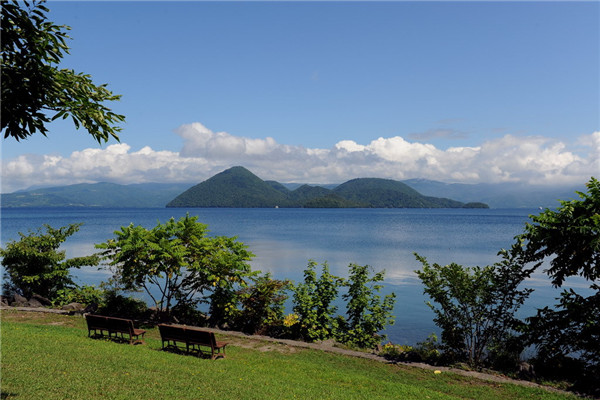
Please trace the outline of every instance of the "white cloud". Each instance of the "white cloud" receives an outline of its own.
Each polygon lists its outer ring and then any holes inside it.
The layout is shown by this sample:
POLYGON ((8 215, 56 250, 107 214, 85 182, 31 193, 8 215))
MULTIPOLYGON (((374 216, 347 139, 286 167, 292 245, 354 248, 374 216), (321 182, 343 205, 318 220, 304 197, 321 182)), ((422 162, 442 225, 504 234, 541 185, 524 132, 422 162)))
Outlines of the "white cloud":
POLYGON ((200 123, 191 123, 193 124, 184 125, 175 130, 175 133, 181 137, 184 141, 184 146, 179 154, 184 157, 203 157, 209 159, 220 159, 261 156, 271 153, 286 146, 278 145, 273 138, 259 139, 253 139, 234 136, 224 132, 213 132, 200 123))
POLYGON ((357 144, 357 143, 351 140, 345 140, 338 142, 335 146, 335 148, 339 150, 344 150, 348 152, 361 152, 365 150, 365 146, 357 144))
POLYGON ((430 144, 408 141, 401 137, 379 138, 367 144, 360 144, 350 140, 339 141, 329 149, 308 148, 277 143, 273 138, 258 139, 235 136, 225 132, 214 132, 199 123, 179 126, 175 133, 183 139, 183 146, 180 152, 155 150, 147 146, 135 151, 125 143, 111 145, 103 149, 86 149, 74 152, 67 157, 52 155, 24 155, 2 162, 2 192, 5 193, 35 185, 65 185, 74 183, 108 181, 119 183, 160 182, 199 182, 233 165, 243 165, 262 178, 284 182, 339 183, 355 177, 376 177, 396 179, 424 178, 448 182, 503 182, 508 181, 535 184, 581 184, 600 172, 600 131, 579 138, 575 144, 577 151, 569 149, 567 144, 540 136, 519 137, 507 135, 482 143, 477 147, 455 147, 442 150, 430 144))

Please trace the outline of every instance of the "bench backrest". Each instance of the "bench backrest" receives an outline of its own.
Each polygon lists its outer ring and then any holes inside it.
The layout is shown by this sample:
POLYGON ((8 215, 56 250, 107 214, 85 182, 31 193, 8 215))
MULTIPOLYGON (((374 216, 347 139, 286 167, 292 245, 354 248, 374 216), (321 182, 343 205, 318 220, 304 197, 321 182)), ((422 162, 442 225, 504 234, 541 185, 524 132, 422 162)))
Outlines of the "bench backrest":
POLYGON ((192 327, 189 327, 173 325, 159 324, 159 330, 162 340, 169 340, 201 344, 212 347, 216 347, 216 339, 214 333, 197 329, 192 327))
POLYGON ((106 317, 97 315, 87 314, 86 313, 85 317, 89 328, 105 328, 106 326, 106 317))
POLYGON ((215 347, 216 343, 215 336, 214 338, 214 333, 206 331, 199 330, 193 329, 188 329, 186 332, 188 336, 188 339, 190 342, 207 345, 205 346, 215 347))
POLYGON ((159 330, 162 340, 185 341, 187 337, 186 332, 184 327, 175 326, 162 324, 158 324, 159 330))
POLYGON ((97 315, 86 314, 86 319, 89 329, 95 329, 112 330, 122 332, 127 332, 132 333, 134 329, 133 321, 131 320, 120 318, 97 315))
POLYGON ((133 321, 131 320, 119 318, 107 317, 107 322, 109 325, 110 329, 112 329, 118 331, 129 332, 133 332, 134 328, 133 325, 133 321))

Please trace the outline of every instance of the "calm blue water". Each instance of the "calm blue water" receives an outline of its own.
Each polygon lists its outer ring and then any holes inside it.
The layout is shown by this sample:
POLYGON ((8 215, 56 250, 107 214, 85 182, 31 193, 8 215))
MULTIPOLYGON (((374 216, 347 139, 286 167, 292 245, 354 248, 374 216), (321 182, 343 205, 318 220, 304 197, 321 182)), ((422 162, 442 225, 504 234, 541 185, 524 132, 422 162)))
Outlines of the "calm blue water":
MULTIPOLYGON (((275 209, 107 209, 81 208, 54 209, 50 208, 10 209, 1 209, 1 246, 11 240, 19 240, 18 232, 26 233, 47 224, 57 228, 72 223, 84 222, 80 230, 63 245, 68 257, 88 255, 95 252, 94 245, 114 237, 114 231, 131 223, 149 228, 172 217, 179 218, 187 213, 199 217, 199 221, 208 224, 211 235, 237 236, 256 256, 251 263, 253 269, 271 273, 275 278, 301 281, 303 271, 310 258, 320 263, 327 261, 333 274, 346 277, 349 263, 368 264, 378 271, 386 270, 386 292, 393 291, 397 296, 395 311, 396 323, 385 332, 394 343, 415 344, 438 330, 432 322, 433 314, 425 304, 422 288, 414 272, 422 266, 414 259, 413 251, 426 257, 430 263, 446 264, 453 262, 465 265, 487 265, 498 261, 497 251, 511 246, 515 235, 521 233, 529 214, 537 214, 539 210, 509 209, 275 209)), ((551 289, 543 275, 538 274, 529 284, 537 289, 525 310, 529 316, 535 307, 553 303, 557 292, 551 289)), ((79 283, 97 284, 109 277, 108 271, 85 268, 74 272, 79 283)))

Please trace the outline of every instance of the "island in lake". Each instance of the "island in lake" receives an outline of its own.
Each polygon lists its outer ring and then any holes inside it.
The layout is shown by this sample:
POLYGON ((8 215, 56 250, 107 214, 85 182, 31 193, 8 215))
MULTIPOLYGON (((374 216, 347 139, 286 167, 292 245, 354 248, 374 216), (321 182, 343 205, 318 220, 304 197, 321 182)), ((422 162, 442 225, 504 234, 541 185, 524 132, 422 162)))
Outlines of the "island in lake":
POLYGON ((489 208, 487 204, 476 202, 465 203, 447 198, 425 196, 401 182, 389 179, 371 178, 361 178, 350 180, 331 189, 319 186, 303 185, 293 190, 276 181, 264 181, 244 167, 238 166, 226 170, 186 190, 167 203, 167 207, 220 207, 243 208, 295 208, 299 207, 306 208, 489 208))

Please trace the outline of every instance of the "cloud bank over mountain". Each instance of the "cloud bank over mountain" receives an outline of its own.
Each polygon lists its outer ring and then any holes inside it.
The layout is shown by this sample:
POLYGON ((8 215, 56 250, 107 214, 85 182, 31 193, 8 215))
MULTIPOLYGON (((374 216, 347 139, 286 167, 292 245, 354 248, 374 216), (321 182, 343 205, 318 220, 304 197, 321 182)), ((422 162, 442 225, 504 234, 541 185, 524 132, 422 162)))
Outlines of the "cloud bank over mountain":
POLYGON ((285 182, 338 183, 357 177, 374 177, 400 180, 414 178, 423 178, 453 183, 508 182, 549 185, 582 184, 600 172, 600 131, 580 137, 568 144, 541 136, 518 136, 508 135, 487 141, 476 147, 454 147, 440 149, 431 144, 409 141, 399 136, 377 139, 365 144, 343 139, 329 149, 308 148, 278 143, 270 137, 260 139, 237 136, 226 132, 213 132, 199 122, 180 126, 175 132, 183 141, 183 148, 178 152, 157 150, 147 147, 136 150, 124 143, 110 145, 103 149, 91 148, 73 152, 69 156, 24 154, 16 158, 2 161, 2 192, 6 193, 36 185, 54 186, 105 181, 123 184, 150 182, 183 182, 198 183, 234 165, 242 165, 261 177, 285 182))

